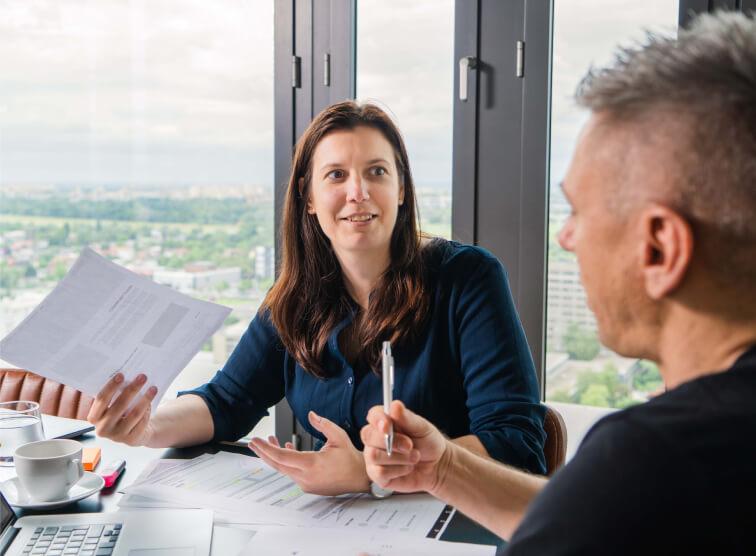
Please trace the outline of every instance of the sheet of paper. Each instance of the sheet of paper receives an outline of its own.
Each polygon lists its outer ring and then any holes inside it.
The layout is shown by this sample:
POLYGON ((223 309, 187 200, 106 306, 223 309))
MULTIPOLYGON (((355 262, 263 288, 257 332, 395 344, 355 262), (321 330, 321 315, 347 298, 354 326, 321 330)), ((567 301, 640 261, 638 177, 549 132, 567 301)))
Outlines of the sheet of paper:
MULTIPOLYGON (((185 508, 188 506, 183 506, 174 502, 154 498, 134 493, 127 493, 123 488, 118 490, 123 494, 118 501, 119 508, 185 508)), ((139 483, 156 476, 167 469, 186 463, 189 460, 179 459, 159 459, 149 463, 135 480, 133 484, 139 483)))
MULTIPOLYGON (((137 484, 145 481, 149 479, 159 477, 161 473, 168 469, 178 466, 184 465, 191 460, 183 459, 176 459, 167 458, 163 459, 154 460, 148 463, 137 477, 132 484, 137 484)), ((118 492, 125 492, 125 487, 122 487, 118 492)))
POLYGON ((234 526, 221 525, 214 523, 210 556, 238 556, 244 549, 257 532, 257 529, 234 526))
POLYGON ((450 510, 441 502, 425 494, 395 496, 384 500, 376 500, 362 494, 328 497, 306 494, 289 478, 270 467, 258 458, 224 452, 213 455, 204 455, 183 464, 152 473, 145 479, 126 488, 127 496, 137 495, 189 507, 202 507, 233 514, 246 521, 312 527, 325 527, 405 533, 418 537, 436 536, 450 516, 450 510))
POLYGON ((231 309, 213 303, 197 300, 140 276, 102 257, 86 247, 68 273, 48 296, 12 331, 0 343, 0 358, 93 396, 115 372, 120 371, 129 379, 142 372, 149 376, 145 388, 153 384, 159 389, 153 404, 153 410, 176 375, 184 368, 205 342, 222 324, 231 309))
POLYGON ((495 546, 447 542, 372 531, 355 532, 313 528, 305 530, 289 527, 275 528, 259 528, 239 556, 256 556, 260 554, 275 554, 283 556, 352 556, 364 555, 371 556, 425 556, 429 554, 436 556, 493 556, 497 550, 495 546))

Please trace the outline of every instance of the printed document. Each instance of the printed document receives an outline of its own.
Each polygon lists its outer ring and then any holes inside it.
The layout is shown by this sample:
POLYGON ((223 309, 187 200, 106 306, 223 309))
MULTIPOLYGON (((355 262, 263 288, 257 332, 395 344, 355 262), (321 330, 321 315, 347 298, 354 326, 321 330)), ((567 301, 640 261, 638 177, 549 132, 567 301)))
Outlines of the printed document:
POLYGON ((496 551, 496 546, 449 542, 408 537, 404 535, 391 535, 384 532, 348 531, 341 531, 337 533, 332 530, 312 528, 298 531, 290 527, 267 527, 259 528, 239 556, 255 556, 261 554, 275 554, 283 556, 352 556, 362 555, 375 556, 447 556, 493 556, 496 551))
POLYGON ((141 372, 149 378, 143 389, 155 384, 159 392, 153 403, 153 412, 169 385, 200 349, 204 342, 219 328, 231 310, 213 303, 197 300, 140 276, 102 257, 89 248, 85 248, 68 273, 28 317, 0 342, 0 358, 11 363, 94 396, 114 373, 122 372, 128 381, 141 372))
POLYGON ((341 528, 388 533, 406 533, 417 537, 438 536, 453 512, 450 507, 426 494, 399 495, 383 500, 375 500, 364 494, 358 494, 329 497, 304 493, 291 479, 272 468, 258 458, 225 452, 212 455, 206 454, 180 464, 155 467, 135 483, 125 489, 126 499, 122 505, 155 507, 163 501, 186 507, 198 507, 212 509, 222 514, 233 513, 235 522, 265 523, 294 526, 341 528))

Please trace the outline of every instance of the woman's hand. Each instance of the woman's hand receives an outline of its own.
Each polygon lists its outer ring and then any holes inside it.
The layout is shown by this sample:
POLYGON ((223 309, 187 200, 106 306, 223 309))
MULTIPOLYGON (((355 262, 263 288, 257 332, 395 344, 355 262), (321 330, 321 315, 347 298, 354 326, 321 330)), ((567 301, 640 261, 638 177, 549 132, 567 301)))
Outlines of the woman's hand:
POLYGON ((139 374, 116 395, 124 380, 123 374, 118 373, 110 379, 96 396, 87 416, 87 421, 95 425, 96 433, 100 436, 132 446, 141 446, 147 444, 152 433, 150 422, 151 403, 157 393, 157 388, 152 386, 134 403, 132 403, 147 380, 145 374, 139 374))
POLYGON ((367 472, 370 478, 382 487, 399 492, 409 492, 426 491, 433 493, 443 480, 451 457, 451 444, 438 429, 425 419, 408 410, 401 401, 393 401, 390 410, 390 416, 386 416, 381 405, 370 409, 367 419, 369 423, 361 430, 361 438, 365 446, 364 455, 367 472), (390 421, 393 422, 394 432, 391 457, 387 453, 385 447, 385 436, 389 429, 390 421))
POLYGON ((325 435, 327 441, 320 451, 297 451, 291 443, 286 443, 285 447, 281 447, 275 437, 269 437, 267 441, 255 437, 248 446, 266 463, 280 472, 292 478, 304 492, 330 496, 353 492, 367 492, 369 483, 362 454, 355 448, 346 432, 333 422, 310 411, 308 417, 313 427, 325 435))

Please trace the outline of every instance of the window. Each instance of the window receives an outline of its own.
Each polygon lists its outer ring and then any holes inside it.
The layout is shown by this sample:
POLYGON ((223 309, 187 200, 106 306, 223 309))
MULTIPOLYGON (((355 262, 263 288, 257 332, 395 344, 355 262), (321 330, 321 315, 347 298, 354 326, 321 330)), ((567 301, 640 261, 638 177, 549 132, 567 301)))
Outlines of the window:
POLYGON ((613 0, 609 2, 598 0, 561 0, 555 3, 554 18, 552 81, 551 170, 548 246, 546 369, 546 396, 548 400, 608 407, 622 407, 643 401, 663 386, 658 371, 653 363, 620 357, 600 344, 597 336, 595 319, 586 305, 585 293, 578 279, 578 268, 574 255, 561 249, 556 240, 556 236, 569 212, 569 207, 558 185, 565 173, 579 131, 589 115, 574 105, 572 96, 579 81, 591 65, 601 66, 607 63, 618 44, 629 44, 642 37, 645 29, 669 34, 675 32, 678 15, 678 0, 613 0))
POLYGON ((454 0, 420 0, 409 3, 399 0, 359 0, 357 7, 357 99, 363 101, 375 101, 395 119, 405 139, 418 197, 421 227, 424 232, 447 238, 451 238, 451 209, 453 74, 454 0))
POLYGON ((5 335, 54 287, 86 244, 125 267, 192 295, 234 307, 226 323, 176 380, 168 394, 206 382, 223 363, 257 309, 273 278, 273 1, 193 3, 153 2, 23 2, 5 2, 0 10, 0 30, 4 47, 0 53, 0 117, 1 127, 0 169, 0 335, 5 335))

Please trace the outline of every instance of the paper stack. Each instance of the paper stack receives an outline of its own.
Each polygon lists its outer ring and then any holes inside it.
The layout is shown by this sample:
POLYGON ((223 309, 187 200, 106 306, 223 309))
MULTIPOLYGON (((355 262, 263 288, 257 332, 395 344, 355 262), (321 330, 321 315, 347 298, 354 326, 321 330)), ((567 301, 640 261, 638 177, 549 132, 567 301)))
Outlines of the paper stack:
POLYGON ((248 548, 256 546, 258 550, 276 548, 275 552, 283 554, 334 554, 334 538, 339 539, 339 546, 348 552, 359 545, 359 552, 385 555, 397 553, 412 554, 415 549, 427 552, 431 542, 435 554, 494 554, 494 547, 441 542, 437 540, 453 510, 426 494, 401 495, 382 500, 375 500, 364 494, 357 494, 327 497, 304 493, 291 479, 272 468, 257 458, 224 452, 206 454, 190 460, 156 460, 125 490, 119 504, 123 508, 156 508, 177 507, 214 509, 217 524, 240 524, 257 530, 248 548), (294 540, 307 538, 307 547, 299 547, 294 540), (331 540, 322 547, 317 539, 331 540), (302 527, 313 529, 303 536, 302 527), (336 538, 334 527, 342 530, 336 538))

